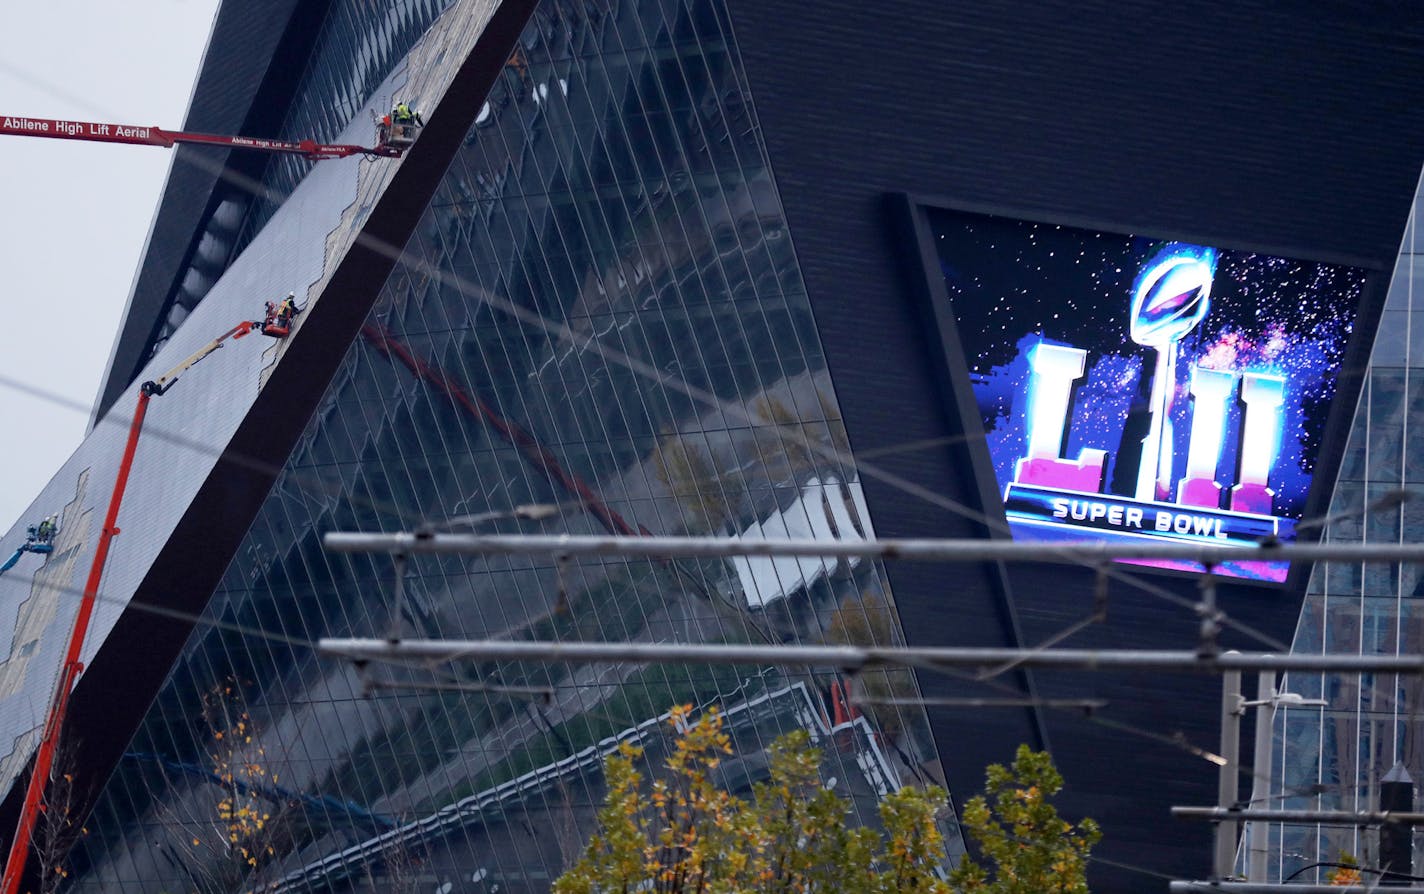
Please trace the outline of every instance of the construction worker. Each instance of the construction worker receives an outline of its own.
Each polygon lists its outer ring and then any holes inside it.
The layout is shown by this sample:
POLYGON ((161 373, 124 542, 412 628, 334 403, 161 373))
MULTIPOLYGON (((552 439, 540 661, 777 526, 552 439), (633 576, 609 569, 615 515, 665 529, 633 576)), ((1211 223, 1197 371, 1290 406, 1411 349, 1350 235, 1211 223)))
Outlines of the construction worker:
POLYGON ((55 525, 52 515, 42 520, 37 527, 36 538, 40 543, 49 543, 52 539, 55 532, 55 525))
POLYGON ((285 327, 289 325, 292 319, 296 316, 299 311, 297 305, 294 292, 289 292, 288 296, 283 301, 278 311, 278 325, 285 327))

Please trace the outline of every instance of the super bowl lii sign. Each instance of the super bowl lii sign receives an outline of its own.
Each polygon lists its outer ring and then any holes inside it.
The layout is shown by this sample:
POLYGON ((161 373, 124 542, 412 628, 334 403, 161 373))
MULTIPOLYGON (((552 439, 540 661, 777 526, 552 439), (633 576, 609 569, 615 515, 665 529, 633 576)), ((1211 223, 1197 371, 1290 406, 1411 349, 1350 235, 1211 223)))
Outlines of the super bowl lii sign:
MULTIPOLYGON (((926 214, 957 338, 948 357, 952 369, 963 363, 974 402, 962 412, 978 414, 994 482, 982 482, 1001 496, 1013 538, 1044 541, 1164 539, 1221 545, 1274 537, 1288 542, 1308 509, 1323 442, 1339 435, 1327 429, 1368 276, 1361 268, 1241 250, 928 206, 926 214)), ((1223 576, 1280 582, 1288 576, 1285 564, 1243 560, 1217 566, 1223 576)), ((1191 563, 1151 560, 1140 563, 1191 571, 1191 563)))
POLYGON ((1068 345, 1040 342, 1028 350, 1027 446, 1005 491, 1006 510, 1012 520, 1198 540, 1250 541, 1279 534, 1282 520, 1273 514, 1272 472, 1280 439, 1286 379, 1269 371, 1209 367, 1199 359, 1188 360, 1186 395, 1180 392, 1181 343, 1209 313, 1216 253, 1210 249, 1180 249, 1155 258, 1141 270, 1131 296, 1127 329, 1132 341, 1154 352, 1146 434, 1142 440, 1132 497, 1103 493, 1107 449, 1084 447, 1073 457, 1063 457, 1075 382, 1084 375, 1089 351, 1068 345), (1221 462, 1228 437, 1237 436, 1235 482, 1223 488, 1221 462), (1190 419, 1185 464, 1177 463, 1174 419, 1190 419), (1227 424, 1234 401, 1241 424, 1230 432, 1227 424))

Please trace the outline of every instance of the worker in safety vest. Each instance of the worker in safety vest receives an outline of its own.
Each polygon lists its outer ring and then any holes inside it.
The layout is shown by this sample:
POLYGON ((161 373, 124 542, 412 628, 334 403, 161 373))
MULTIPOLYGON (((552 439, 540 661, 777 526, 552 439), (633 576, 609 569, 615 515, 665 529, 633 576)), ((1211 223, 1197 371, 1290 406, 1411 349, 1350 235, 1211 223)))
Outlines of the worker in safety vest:
POLYGON ((423 121, 418 112, 412 111, 408 104, 404 102, 398 102, 392 110, 391 117, 395 124, 412 124, 423 125, 423 121))
POLYGON ((284 299, 278 310, 278 325, 286 327, 298 312, 295 296, 294 292, 289 292, 288 296, 284 299))

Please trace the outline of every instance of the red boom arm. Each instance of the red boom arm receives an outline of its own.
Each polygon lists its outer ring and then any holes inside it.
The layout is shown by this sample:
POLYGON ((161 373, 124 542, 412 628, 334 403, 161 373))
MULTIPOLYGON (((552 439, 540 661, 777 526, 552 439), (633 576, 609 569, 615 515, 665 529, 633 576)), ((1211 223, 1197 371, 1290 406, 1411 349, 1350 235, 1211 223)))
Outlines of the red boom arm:
POLYGON ((64 663, 52 697, 22 808, 21 817, 7 858, 2 889, 5 894, 18 894, 31 840, 41 806, 41 800, 50 775, 65 713, 72 688, 82 670, 81 651, 90 621, 105 563, 113 537, 119 532, 116 521, 151 395, 144 389, 140 393, 97 547, 69 640, 64 663))
POLYGON ((349 144, 322 144, 312 140, 292 141, 163 130, 159 128, 65 120, 4 116, 0 121, 0 135, 7 135, 170 147, 177 143, 192 143, 225 146, 302 155, 313 160, 340 158, 358 154, 400 157, 403 148, 384 144, 372 148, 349 144))

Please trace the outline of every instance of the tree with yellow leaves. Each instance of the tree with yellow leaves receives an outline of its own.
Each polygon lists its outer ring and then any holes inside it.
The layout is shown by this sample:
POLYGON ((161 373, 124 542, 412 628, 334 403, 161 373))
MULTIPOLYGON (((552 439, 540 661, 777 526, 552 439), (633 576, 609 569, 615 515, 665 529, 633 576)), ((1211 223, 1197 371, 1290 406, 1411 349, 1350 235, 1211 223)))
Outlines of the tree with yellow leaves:
POLYGON ((779 738, 770 748, 769 780, 756 786, 750 803, 718 787, 713 773, 731 748, 721 715, 714 707, 692 722, 690 705, 674 709, 669 722, 682 732, 666 762, 667 773, 649 784, 636 768, 643 750, 627 743, 605 760, 607 791, 596 831, 580 861, 554 883, 554 894, 623 894, 633 891, 673 894, 688 892, 767 894, 792 891, 804 894, 889 894, 893 892, 950 893, 939 873, 944 862, 944 842, 937 818, 948 806, 942 789, 903 789, 886 797, 879 809, 886 836, 871 829, 849 826, 850 803, 820 783, 820 753, 811 747, 808 734, 798 731, 779 738))
POLYGON ((87 832, 81 821, 90 790, 81 787, 78 775, 77 743, 68 735, 62 735, 50 771, 49 784, 43 789, 39 818, 31 841, 38 866, 39 878, 36 894, 55 894, 69 877, 68 864, 72 848, 87 832))
MULTIPOLYGON (((173 840, 175 852, 187 855, 182 867, 199 894, 226 894, 240 888, 257 887, 267 867, 275 865, 291 840, 298 807, 277 794, 278 776, 269 771, 266 752, 246 705, 241 683, 228 678, 215 686, 203 696, 203 717, 208 729, 206 764, 199 773, 210 785, 182 791, 161 762, 166 792, 155 793, 160 820, 173 840)), ((191 776, 196 768, 182 767, 191 776)))
POLYGON ((992 866, 992 872, 966 856, 949 878, 956 892, 967 894, 1088 894, 1086 867, 1090 850, 1101 838, 1097 822, 1087 817, 1074 826, 1061 818, 1050 800, 1062 789, 1064 782, 1047 752, 1036 752, 1022 744, 1010 769, 996 763, 986 769, 986 794, 969 799, 962 810, 961 825, 992 866))
POLYGON ((1338 865, 1328 871, 1326 877, 1328 886, 1355 886, 1363 884, 1363 877, 1359 867, 1358 860, 1351 854, 1346 853, 1341 855, 1338 865))

